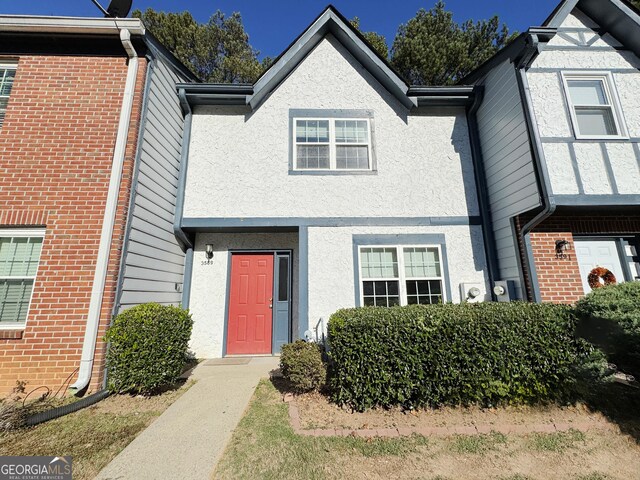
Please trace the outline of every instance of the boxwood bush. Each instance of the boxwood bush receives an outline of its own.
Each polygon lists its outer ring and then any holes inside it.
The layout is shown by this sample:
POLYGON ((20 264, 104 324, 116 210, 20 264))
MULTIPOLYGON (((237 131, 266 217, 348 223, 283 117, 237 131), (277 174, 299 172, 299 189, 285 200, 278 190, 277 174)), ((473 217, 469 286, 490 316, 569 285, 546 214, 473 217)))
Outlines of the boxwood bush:
POLYGON ((369 307, 339 310, 329 320, 328 331, 330 366, 329 383, 334 401, 360 411, 375 406, 388 407, 392 406, 419 407, 468 404, 518 403, 569 399, 574 389, 574 369, 592 350, 588 344, 575 338, 575 319, 571 307, 558 305, 521 303, 483 303, 479 304, 454 304, 384 308, 369 307))
POLYGON ((322 350, 319 344, 311 342, 306 342, 301 339, 295 342, 288 344, 282 346, 280 361, 280 367, 283 376, 288 382, 293 391, 298 392, 305 392, 319 389, 325 384, 327 374, 326 367, 322 358, 322 350))
POLYGON ((640 379, 640 282, 629 282, 596 289, 577 302, 576 309, 580 318, 579 333, 605 351, 611 361, 617 365, 621 370, 640 379))
POLYGON ((193 323, 190 315, 187 311, 177 307, 149 303, 133 307, 116 316, 105 337, 109 344, 107 355, 108 389, 115 393, 131 393, 148 395, 156 392, 162 387, 175 383, 182 372, 187 358, 188 345, 193 323))

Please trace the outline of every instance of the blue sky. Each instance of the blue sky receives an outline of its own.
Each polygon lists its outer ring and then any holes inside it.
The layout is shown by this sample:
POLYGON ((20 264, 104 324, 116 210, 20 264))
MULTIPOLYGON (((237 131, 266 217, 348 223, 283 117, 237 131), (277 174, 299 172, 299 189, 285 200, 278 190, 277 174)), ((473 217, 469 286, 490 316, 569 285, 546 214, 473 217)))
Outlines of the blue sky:
MULTIPOLYGON (((149 7, 159 10, 170 11, 189 10, 198 21, 205 21, 217 8, 228 14, 234 11, 241 12, 246 29, 250 36, 250 43, 264 55, 277 56, 328 4, 330 0, 225 0, 219 1, 197 0, 134 0, 133 7, 143 10, 149 7)), ((497 14, 513 30, 521 31, 531 26, 540 25, 560 0, 447 0, 446 8, 452 10, 457 21, 485 19, 497 14)), ((359 16, 363 30, 372 30, 385 35, 389 44, 393 41, 398 26, 414 16, 419 8, 430 9, 437 0, 400 0, 393 2, 386 0, 334 0, 333 4, 348 18, 359 16)), ((30 14, 76 16, 96 16, 99 12, 90 0, 0 0, 0 14, 30 14)), ((102 4, 106 7, 108 0, 102 0, 102 4)))

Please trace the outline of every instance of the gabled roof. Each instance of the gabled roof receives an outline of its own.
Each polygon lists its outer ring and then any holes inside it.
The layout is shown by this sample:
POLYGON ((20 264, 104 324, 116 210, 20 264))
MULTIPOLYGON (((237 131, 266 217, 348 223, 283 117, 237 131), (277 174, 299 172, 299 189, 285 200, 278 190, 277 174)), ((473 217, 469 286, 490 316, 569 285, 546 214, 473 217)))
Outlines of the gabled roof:
MULTIPOLYGON (((623 45, 640 57, 640 12, 625 0, 562 0, 545 21, 542 27, 533 27, 519 36, 459 82, 461 84, 469 84, 477 81, 498 64, 508 59, 515 61, 524 59, 529 61, 533 59, 538 52, 544 48, 541 44, 548 42, 556 34, 558 29, 573 10, 578 8, 598 24, 605 31, 609 33, 623 45)), ((527 65, 526 61, 520 65, 527 65)))
POLYGON ((418 106, 468 106, 472 104, 476 94, 473 87, 455 86, 432 87, 428 86, 409 86, 397 71, 381 56, 377 52, 357 29, 339 12, 330 4, 289 46, 258 79, 254 84, 177 84, 177 88, 191 105, 249 105, 252 110, 258 107, 264 99, 280 85, 287 77, 323 39, 328 34, 333 35, 373 77, 408 109, 418 106))
POLYGON ((611 34, 617 40, 640 57, 640 12, 626 0, 563 0, 542 25, 555 28, 560 27, 572 10, 578 8, 592 19, 602 28, 611 34))
POLYGON ((249 102, 253 109, 289 75, 314 47, 330 32, 374 77, 382 85, 408 108, 414 105, 406 95, 409 86, 385 59, 381 57, 369 43, 334 6, 329 5, 305 30, 274 62, 271 67, 262 74, 254 84, 254 92, 249 102))

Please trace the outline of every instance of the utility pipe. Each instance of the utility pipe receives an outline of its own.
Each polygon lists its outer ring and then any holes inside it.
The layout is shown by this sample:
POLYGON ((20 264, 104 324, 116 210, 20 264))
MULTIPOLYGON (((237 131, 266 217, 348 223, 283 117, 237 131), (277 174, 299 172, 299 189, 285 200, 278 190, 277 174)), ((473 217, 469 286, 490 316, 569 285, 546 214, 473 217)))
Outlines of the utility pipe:
POLYGON ((112 164, 111 173, 100 240, 83 344, 78 376, 77 381, 69 387, 77 392, 86 388, 91 378, 103 296, 106 279, 111 243, 117 208, 117 204, 128 135, 138 69, 138 56, 131 42, 131 32, 127 29, 121 29, 120 34, 120 39, 129 59, 128 68, 119 123, 112 164))

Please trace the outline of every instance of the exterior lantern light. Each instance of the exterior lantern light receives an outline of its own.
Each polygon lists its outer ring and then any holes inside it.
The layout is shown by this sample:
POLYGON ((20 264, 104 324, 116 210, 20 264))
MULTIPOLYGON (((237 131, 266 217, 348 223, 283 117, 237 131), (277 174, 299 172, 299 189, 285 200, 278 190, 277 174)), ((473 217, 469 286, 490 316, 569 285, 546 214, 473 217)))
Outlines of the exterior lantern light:
POLYGON ((206 257, 208 260, 212 259, 213 255, 213 245, 211 244, 206 244, 205 253, 206 253, 206 257))

